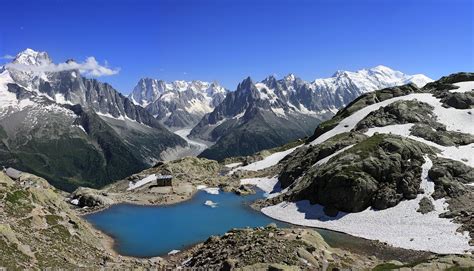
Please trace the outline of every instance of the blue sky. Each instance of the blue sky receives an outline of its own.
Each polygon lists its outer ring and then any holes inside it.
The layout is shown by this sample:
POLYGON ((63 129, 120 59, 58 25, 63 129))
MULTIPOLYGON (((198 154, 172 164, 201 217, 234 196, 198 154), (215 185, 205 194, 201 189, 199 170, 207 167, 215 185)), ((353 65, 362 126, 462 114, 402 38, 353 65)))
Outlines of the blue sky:
MULTIPOLYGON (((474 70, 474 1, 466 0, 357 0, 308 1, 288 0, 159 0, 151 1, 129 0, 106 0, 44 1, 2 0, 0 31, 0 56, 13 55, 27 47, 48 52, 56 63, 71 58, 82 61, 89 56, 94 56, 98 61, 120 69, 119 74, 100 78, 125 93, 129 93, 140 77, 146 76, 168 80, 215 80, 232 90, 247 75, 259 81, 271 73, 281 77, 291 72, 307 80, 329 76, 339 69, 354 70, 381 64, 409 73, 423 73, 435 79, 453 72, 474 70)), ((0 64, 9 60, 1 59, 0 64)))

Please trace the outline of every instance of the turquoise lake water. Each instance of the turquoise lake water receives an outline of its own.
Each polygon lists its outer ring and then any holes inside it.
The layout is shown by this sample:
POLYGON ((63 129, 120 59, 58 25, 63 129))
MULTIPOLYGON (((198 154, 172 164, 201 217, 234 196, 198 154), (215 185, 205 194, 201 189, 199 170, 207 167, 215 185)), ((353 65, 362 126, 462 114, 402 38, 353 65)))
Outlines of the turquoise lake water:
POLYGON ((249 204, 255 200, 264 197, 261 192, 254 195, 244 196, 238 196, 233 193, 225 193, 221 192, 217 195, 209 194, 204 191, 199 191, 193 198, 185 202, 167 206, 145 206, 126 204, 115 205, 103 211, 84 217, 97 228, 113 237, 116 242, 116 250, 123 255, 139 257, 148 257, 165 255, 172 250, 182 250, 189 246, 206 240, 209 236, 222 234, 233 228, 265 226, 273 222, 281 226, 286 225, 250 208, 249 204), (218 204, 213 208, 204 204, 208 199, 218 204))

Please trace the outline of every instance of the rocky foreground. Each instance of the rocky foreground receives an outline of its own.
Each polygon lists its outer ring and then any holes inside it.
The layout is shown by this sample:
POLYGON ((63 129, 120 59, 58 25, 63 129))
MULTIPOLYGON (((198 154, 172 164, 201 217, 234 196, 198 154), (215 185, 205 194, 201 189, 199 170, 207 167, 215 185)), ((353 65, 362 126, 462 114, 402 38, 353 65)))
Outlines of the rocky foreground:
POLYGON ((50 186, 45 179, 26 173, 21 173, 18 178, 12 179, 0 171, 0 251, 0 266, 9 269, 38 269, 53 268, 72 269, 81 268, 94 269, 98 268, 113 269, 133 268, 138 269, 192 267, 204 269, 230 270, 337 270, 349 268, 355 270, 386 267, 395 268, 404 266, 415 267, 419 270, 436 270, 454 267, 463 267, 474 266, 474 257, 469 255, 461 256, 451 255, 440 257, 425 253, 402 251, 407 259, 417 260, 416 264, 412 262, 404 263, 389 258, 372 256, 374 251, 363 253, 341 248, 330 247, 317 232, 307 229, 294 228, 280 229, 272 225, 264 228, 248 229, 234 229, 219 237, 210 237, 207 241, 175 255, 145 259, 119 256, 112 249, 113 241, 86 222, 68 202, 68 195, 50 186))
POLYGON ((221 236, 212 236, 205 242, 185 252, 170 257, 169 262, 179 266, 183 266, 188 268, 222 270, 443 270, 447 269, 452 270, 458 268, 467 270, 474 265, 474 255, 453 255, 439 256, 407 250, 400 253, 410 262, 403 262, 395 260, 383 260, 367 253, 356 253, 341 249, 330 247, 317 232, 309 229, 280 229, 271 224, 269 226, 251 229, 233 229, 221 236))

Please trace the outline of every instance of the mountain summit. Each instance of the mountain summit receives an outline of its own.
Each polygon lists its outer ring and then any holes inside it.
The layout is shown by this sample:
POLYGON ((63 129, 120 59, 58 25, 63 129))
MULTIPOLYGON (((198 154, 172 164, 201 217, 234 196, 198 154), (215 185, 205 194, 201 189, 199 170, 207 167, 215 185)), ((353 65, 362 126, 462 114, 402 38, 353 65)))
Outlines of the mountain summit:
POLYGON ((227 90, 215 82, 210 83, 201 81, 177 81, 169 82, 148 78, 141 78, 137 84, 129 97, 136 104, 143 106, 163 124, 173 129, 179 128, 192 127, 199 122, 202 117, 207 113, 211 112, 225 97, 227 90))

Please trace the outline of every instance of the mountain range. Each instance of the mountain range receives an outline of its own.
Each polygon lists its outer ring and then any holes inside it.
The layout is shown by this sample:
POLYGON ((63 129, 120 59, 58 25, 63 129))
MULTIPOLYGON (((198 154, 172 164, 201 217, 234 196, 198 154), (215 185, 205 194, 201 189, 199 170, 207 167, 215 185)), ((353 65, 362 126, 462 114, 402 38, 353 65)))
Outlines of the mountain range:
POLYGON ((338 71, 333 77, 306 82, 291 73, 280 80, 270 76, 259 82, 255 82, 249 77, 242 81, 235 91, 228 91, 216 82, 190 81, 179 81, 169 82, 148 78, 141 79, 128 97, 115 90, 111 85, 83 76, 80 69, 49 70, 44 67, 67 65, 74 67, 75 61, 71 60, 55 65, 47 53, 26 49, 18 54, 11 62, 0 69, 0 91, 3 98, 0 104, 0 163, 33 173, 46 178, 54 185, 65 190, 71 190, 80 185, 99 187, 153 165, 158 161, 201 152, 206 146, 200 142, 208 142, 211 146, 203 151, 199 156, 219 160, 234 156, 249 155, 261 150, 279 146, 296 139, 310 136, 319 123, 332 117, 338 109, 348 104, 361 94, 380 88, 411 83, 420 86, 432 80, 422 75, 407 75, 383 66, 356 72, 338 71))
POLYGON ((102 186, 114 180, 122 178, 152 165, 163 158, 162 153, 167 150, 186 147, 187 143, 180 137, 167 130, 162 124, 143 108, 135 104, 108 84, 82 77, 80 71, 76 69, 60 71, 41 71, 41 69, 53 64, 47 53, 27 49, 16 56, 13 61, 0 69, 0 91, 2 98, 0 124, 1 143, 0 150, 0 163, 4 166, 10 166, 33 173, 46 178, 53 184, 66 190, 70 190, 79 185, 102 186))
POLYGON ((279 80, 272 75, 259 82, 254 82, 250 77, 241 82, 235 91, 228 94, 221 104, 203 118, 191 131, 190 137, 215 142, 215 144, 203 152, 200 156, 219 160, 233 156, 249 155, 258 151, 282 145, 296 139, 311 135, 318 123, 332 117, 338 110, 351 102, 361 94, 379 89, 411 83, 420 88, 432 80, 424 75, 408 75, 384 66, 378 66, 373 68, 361 70, 356 72, 338 71, 332 77, 308 82, 290 74, 279 80))

